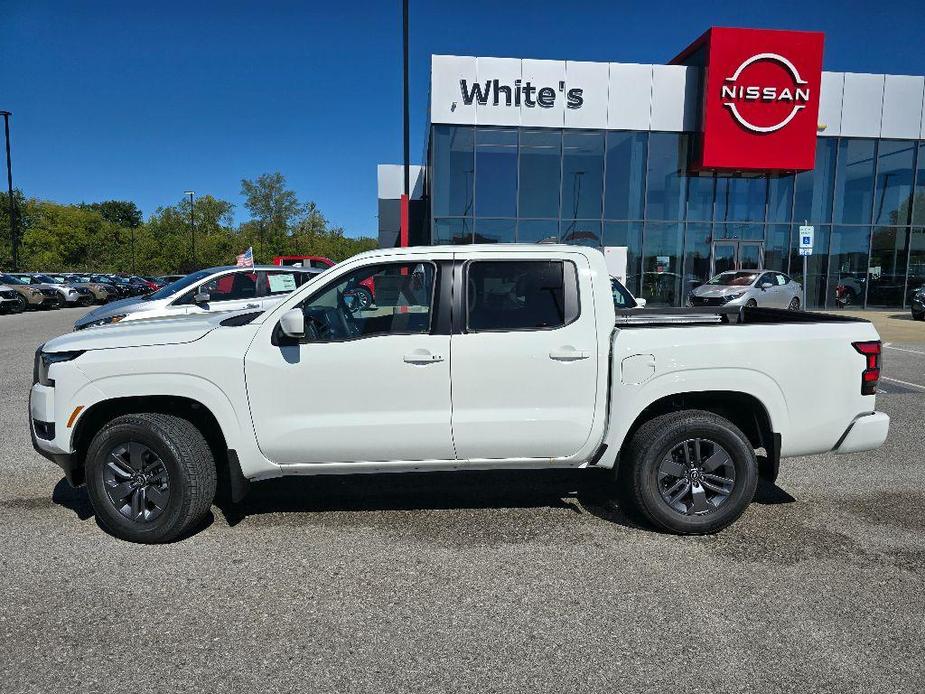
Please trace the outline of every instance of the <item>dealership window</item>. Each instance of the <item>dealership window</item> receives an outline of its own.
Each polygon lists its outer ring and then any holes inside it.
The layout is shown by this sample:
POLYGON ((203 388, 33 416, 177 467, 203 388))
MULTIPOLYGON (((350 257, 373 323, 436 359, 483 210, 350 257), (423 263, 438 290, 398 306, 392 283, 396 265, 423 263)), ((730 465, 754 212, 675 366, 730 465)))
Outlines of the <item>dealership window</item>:
POLYGON ((474 224, 474 237, 475 243, 515 242, 516 238, 516 219, 490 219, 477 217, 474 224))
POLYGON ((864 139, 841 139, 839 143, 834 202, 835 206, 834 222, 844 224, 869 224, 871 220, 876 144, 876 140, 864 139))
POLYGON ((907 293, 919 288, 925 286, 925 227, 914 227, 911 232, 911 240, 909 246, 909 255, 907 285, 907 293))
POLYGON ((519 189, 519 201, 518 214, 519 218, 559 218, 559 197, 561 174, 562 134, 561 130, 525 130, 520 133, 519 189))
POLYGON ((678 133, 651 133, 649 140, 649 155, 647 169, 647 182, 645 218, 651 220, 675 220, 681 217, 686 189, 686 178, 682 175, 686 168, 687 158, 688 136, 678 133))
POLYGON ((604 222, 602 245, 607 246, 627 246, 627 276, 626 287, 635 295, 639 295, 640 291, 639 283, 641 267, 642 234, 643 226, 642 222, 604 222))
MULTIPOLYGON (((712 225, 708 223, 690 223, 686 225, 684 241, 684 255, 683 276, 685 284, 690 284, 692 288, 707 281, 711 275, 712 225)), ((683 304, 686 300, 686 294, 680 298, 683 304)))
POLYGON ((546 220, 519 220, 517 232, 517 242, 524 243, 555 242, 559 240, 559 221, 556 219, 548 219, 546 220))
POLYGON ((907 227, 893 227, 882 226, 873 228, 871 243, 867 297, 867 307, 900 308, 904 306, 904 291, 906 280, 907 261, 909 254, 909 231, 907 227))
POLYGON ((440 175, 430 177, 432 214, 436 216, 471 216, 473 212, 474 160, 474 129, 470 127, 438 125, 433 127, 432 150, 433 167, 440 175))
POLYGON ((731 223, 717 223, 714 228, 714 234, 716 239, 728 239, 758 241, 763 241, 765 237, 765 226, 761 224, 731 223))
POLYGON ((723 176, 717 178, 716 191, 716 221, 730 221, 763 222, 765 218, 767 198, 767 178, 763 176, 723 176))
POLYGON ((915 189, 913 195, 913 223, 921 225, 925 223, 925 141, 918 143, 917 165, 915 189))
POLYGON ((790 225, 780 224, 772 224, 767 226, 764 250, 764 268, 787 273, 790 253, 790 225))
POLYGON ((866 226, 834 226, 831 233, 828 275, 828 284, 826 294, 826 307, 863 307, 868 279, 868 265, 870 241, 870 228, 866 226))
POLYGON ((788 223, 792 220, 794 188, 794 176, 789 175, 770 176, 768 182, 768 198, 767 221, 771 223, 788 223))
POLYGON ((434 220, 433 225, 433 242, 436 245, 451 244, 465 244, 472 243, 472 220, 467 218, 439 218, 434 220))
POLYGON ((502 331, 557 328, 578 317, 568 313, 577 311, 577 301, 575 296, 567 303, 566 284, 570 285, 572 293, 576 293, 576 270, 573 263, 560 261, 476 261, 469 263, 467 271, 467 330, 472 332, 485 331, 502 331))
POLYGON ((903 225, 910 223, 913 177, 913 168, 916 143, 908 141, 899 141, 881 140, 878 145, 877 169, 873 219, 874 224, 891 225, 903 225))
POLYGON ((714 195, 716 184, 716 178, 711 174, 692 174, 686 177, 687 192, 686 201, 686 211, 685 218, 690 221, 709 221, 713 220, 714 200, 714 195))
POLYGON ((477 128, 475 136, 475 217, 517 217, 517 148, 518 134, 516 130, 506 130, 477 128))
POLYGON ((682 286, 681 261, 683 223, 647 222, 644 227, 643 256, 643 272, 641 286, 642 296, 654 305, 678 306, 683 292, 684 297, 693 286, 682 286))
POLYGON ((563 243, 588 246, 599 248, 602 246, 601 237, 601 224, 600 220, 563 220, 560 225, 560 238, 563 243))
POLYGON ((823 224, 831 221, 836 155, 838 142, 836 138, 820 137, 817 141, 814 170, 796 173, 794 185, 794 202, 793 221, 801 223, 806 219, 812 224, 823 224))
POLYGON ((828 270, 828 252, 831 229, 830 225, 816 225, 814 237, 814 252, 812 256, 806 257, 807 271, 805 278, 803 272, 803 261, 804 257, 799 255, 799 224, 792 224, 791 229, 790 259, 789 274, 795 281, 806 287, 806 297, 805 308, 817 308, 825 305, 825 298, 826 274, 828 270))
POLYGON ((606 146, 606 176, 604 210, 604 218, 614 220, 638 220, 643 218, 648 137, 646 132, 615 131, 607 133, 606 146))
POLYGON ((561 219, 601 219, 602 212, 603 173, 604 165, 604 134, 600 132, 570 132, 566 131, 563 136, 561 219))

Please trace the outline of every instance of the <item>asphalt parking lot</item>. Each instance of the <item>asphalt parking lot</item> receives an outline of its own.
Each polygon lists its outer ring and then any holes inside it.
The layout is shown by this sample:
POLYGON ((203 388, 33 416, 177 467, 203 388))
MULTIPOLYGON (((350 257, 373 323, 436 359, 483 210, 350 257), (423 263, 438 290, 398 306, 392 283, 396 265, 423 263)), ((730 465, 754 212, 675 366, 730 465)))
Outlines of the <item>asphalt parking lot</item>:
POLYGON ((886 352, 884 391, 877 403, 894 421, 888 443, 877 453, 785 460, 777 487, 765 487, 740 522, 716 537, 678 538, 635 526, 618 510, 590 501, 582 480, 570 475, 478 474, 303 479, 261 483, 242 506, 214 510, 208 525, 184 541, 165 546, 136 546, 108 537, 96 526, 84 491, 69 488, 56 467, 33 452, 25 419, 33 353, 38 343, 68 330, 81 310, 0 316, 0 578, 0 690, 7 692, 199 691, 514 692, 742 692, 760 688, 775 692, 922 692, 925 688, 925 324, 918 342, 894 342, 886 352))

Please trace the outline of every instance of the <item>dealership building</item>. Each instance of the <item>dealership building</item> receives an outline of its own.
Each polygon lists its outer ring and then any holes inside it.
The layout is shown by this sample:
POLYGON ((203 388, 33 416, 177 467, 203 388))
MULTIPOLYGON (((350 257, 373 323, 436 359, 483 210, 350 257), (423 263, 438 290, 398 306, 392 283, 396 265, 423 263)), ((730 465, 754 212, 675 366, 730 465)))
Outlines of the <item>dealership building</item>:
POLYGON ((910 291, 925 283, 925 77, 822 71, 823 35, 816 33, 713 28, 665 65, 433 55, 432 59, 428 135, 422 161, 411 169, 412 189, 404 234, 401 230, 402 166, 379 166, 379 233, 382 246, 553 241, 599 247, 626 246, 628 288, 654 305, 685 305, 689 291, 722 270, 760 268, 784 272, 807 285, 807 307, 906 307, 910 291), (812 255, 800 255, 800 226, 813 226, 812 255))

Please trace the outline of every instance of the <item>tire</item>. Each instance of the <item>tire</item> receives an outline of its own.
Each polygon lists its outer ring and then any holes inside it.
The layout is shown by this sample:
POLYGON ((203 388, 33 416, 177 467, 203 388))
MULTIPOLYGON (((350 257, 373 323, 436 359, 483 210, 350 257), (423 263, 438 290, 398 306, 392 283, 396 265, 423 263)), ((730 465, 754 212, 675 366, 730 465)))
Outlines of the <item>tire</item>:
POLYGON ((216 465, 210 449, 200 430, 186 419, 166 414, 138 413, 119 417, 106 424, 93 438, 86 456, 86 478, 89 497, 100 525, 113 536, 133 542, 151 544, 173 541, 196 526, 206 515, 215 496, 217 483, 216 465), (128 494, 117 504, 112 497, 118 497, 128 484, 128 494), (139 496, 137 485, 143 483, 144 494, 139 496))
POLYGON ((797 297, 793 297, 790 302, 788 306, 788 310, 795 311, 800 310, 800 299, 797 297))
POLYGON ((360 310, 364 310, 374 303, 373 294, 366 288, 361 286, 355 289, 354 292, 359 300, 360 310))
POLYGON ((12 309, 11 313, 21 313, 25 311, 27 307, 27 302, 25 298, 21 296, 16 298, 16 306, 12 309))
POLYGON ((733 523, 742 515, 754 496, 758 479, 758 468, 754 449, 743 433, 727 419, 713 413, 699 410, 686 410, 656 417, 642 425, 631 438, 619 471, 619 489, 634 510, 659 530, 682 535, 699 535, 716 533, 733 523), (687 468, 678 452, 685 448, 693 461, 700 450, 700 465, 687 468), (716 493, 715 489, 724 489, 724 494, 716 493), (669 502, 677 496, 675 506, 669 502), (720 465, 716 461, 727 461, 720 465))
POLYGON ((745 307, 750 308, 754 308, 758 306, 758 302, 754 299, 750 299, 745 303, 745 307))
POLYGON ((925 321, 925 312, 917 313, 913 312, 912 315, 913 320, 924 321, 925 321))

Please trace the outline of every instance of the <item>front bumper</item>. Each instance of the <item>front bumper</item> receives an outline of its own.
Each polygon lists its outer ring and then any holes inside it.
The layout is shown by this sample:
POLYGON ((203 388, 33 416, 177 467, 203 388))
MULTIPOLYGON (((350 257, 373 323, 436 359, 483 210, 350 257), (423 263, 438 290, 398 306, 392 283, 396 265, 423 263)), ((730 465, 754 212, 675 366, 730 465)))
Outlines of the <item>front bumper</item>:
POLYGON ((882 412, 872 412, 857 417, 848 428, 834 448, 834 452, 838 454, 850 453, 873 450, 881 446, 887 438, 890 420, 888 415, 882 412))
POLYGON ((29 404, 29 416, 30 434, 33 447, 39 454, 56 464, 63 470, 69 483, 75 486, 82 483, 82 472, 77 464, 75 456, 56 442, 59 433, 55 431, 55 414, 54 389, 50 387, 34 384, 30 393, 29 404), (50 434, 52 438, 45 438, 50 434))

